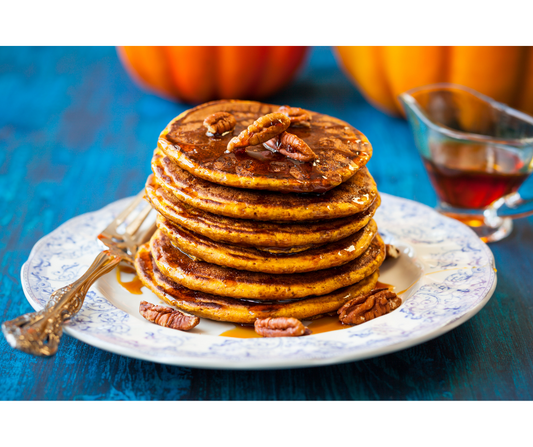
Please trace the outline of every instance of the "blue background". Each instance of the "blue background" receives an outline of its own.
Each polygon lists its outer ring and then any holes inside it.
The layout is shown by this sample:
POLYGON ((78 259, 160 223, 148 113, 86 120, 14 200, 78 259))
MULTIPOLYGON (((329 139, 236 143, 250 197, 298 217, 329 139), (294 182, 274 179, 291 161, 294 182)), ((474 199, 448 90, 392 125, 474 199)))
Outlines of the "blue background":
MULTIPOLYGON (((250 399, 270 400, 383 399, 408 400, 533 399, 533 331, 532 218, 516 220, 512 236, 491 246, 498 269, 498 288, 484 309, 465 324, 439 338, 400 352, 364 361, 326 367, 273 371, 216 371, 174 367, 126 358, 93 348, 65 335, 58 353, 50 359, 37 358, 15 351, 0 336, 0 400, 95 400, 99 399, 144 400, 183 399, 239 400, 250 399)), ((113 201, 140 191, 150 170, 150 158, 159 133, 171 119, 190 106, 169 102, 137 89, 120 65, 114 47, 0 48, 0 269, 0 321, 31 311, 20 286, 20 270, 37 240, 76 215, 96 210, 113 201)), ((423 167, 406 122, 381 113, 366 102, 338 68, 330 47, 313 48, 307 61, 290 87, 267 100, 273 103, 299 106, 345 119, 366 134, 374 146, 374 155, 368 166, 381 191, 435 206, 436 198, 423 167)), ((533 194, 531 179, 524 188, 533 194)))

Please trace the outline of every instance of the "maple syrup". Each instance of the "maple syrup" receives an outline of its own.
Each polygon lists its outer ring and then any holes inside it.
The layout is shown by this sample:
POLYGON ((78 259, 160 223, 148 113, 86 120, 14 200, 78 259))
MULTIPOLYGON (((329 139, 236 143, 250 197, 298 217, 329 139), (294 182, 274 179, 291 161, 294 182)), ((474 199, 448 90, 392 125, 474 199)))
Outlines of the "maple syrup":
MULTIPOLYGON (((344 324, 340 322, 337 315, 326 316, 310 322, 306 327, 311 330, 313 335, 335 331, 349 328, 354 326, 344 324)), ((261 338, 263 337, 256 333, 253 326, 251 326, 236 324, 234 329, 231 329, 220 334, 220 336, 235 338, 261 338)), ((393 290, 396 286, 378 281, 374 288, 386 288, 393 290)), ((408 290, 411 286, 409 288, 399 293, 400 294, 408 290)))
POLYGON ((244 326, 236 324, 234 329, 231 329, 220 334, 220 336, 235 338, 263 338, 262 336, 256 333, 253 326, 244 326))
POLYGON ((396 287, 390 284, 385 283, 378 281, 377 281, 377 282, 374 288, 376 289, 381 288, 387 288, 392 290, 396 287))
MULTIPOLYGON (((371 147, 365 136, 347 123, 336 118, 311 111, 312 127, 291 127, 289 132, 303 139, 311 148, 328 149, 320 152, 322 157, 314 163, 293 160, 280 153, 268 150, 261 144, 230 153, 226 152, 229 141, 243 131, 259 117, 276 111, 278 106, 254 102, 234 101, 214 102, 200 105, 185 112, 173 121, 160 135, 158 145, 167 155, 172 154, 175 161, 186 160, 184 169, 193 168, 198 173, 202 170, 202 178, 217 183, 216 178, 222 173, 239 176, 243 175, 253 179, 262 178, 266 184, 278 185, 272 190, 297 193, 325 193, 353 175, 353 169, 357 169, 365 165, 372 155, 371 147), (233 130, 220 136, 207 135, 203 122, 207 115, 220 111, 230 112, 237 121, 233 130)), ((224 178, 223 184, 229 186, 229 178, 224 178)))
MULTIPOLYGON (((456 208, 469 209, 483 209, 502 197, 515 192, 526 179, 530 173, 523 172, 524 164, 517 154, 505 149, 479 144, 464 144, 452 142, 431 145, 431 154, 432 160, 424 157, 423 161, 433 185, 440 200, 456 208)), ((461 220, 471 226, 480 226, 482 222, 470 222, 471 217, 465 217, 461 220)))
POLYGON ((347 329, 354 326, 344 324, 339 321, 338 316, 333 316, 323 317, 319 319, 312 321, 307 327, 311 330, 313 335, 323 333, 345 329, 347 329))
POLYGON ((133 294, 140 295, 144 293, 140 289, 144 286, 136 273, 136 271, 133 267, 125 265, 118 265, 116 269, 116 273, 117 281, 120 285, 133 294), (122 281, 121 273, 135 274, 134 278, 130 281, 122 281))
MULTIPOLYGON (((350 328, 353 326, 342 324, 339 320, 337 316, 328 316, 330 317, 325 317, 312 321, 307 327, 312 331, 312 335, 350 328)), ((235 338, 262 338, 262 336, 256 333, 253 326, 246 326, 236 325, 236 328, 223 332, 220 336, 235 338)))
MULTIPOLYGON (((396 287, 396 286, 378 281, 375 286, 375 289, 382 288, 387 288, 393 292, 396 287)), ((408 291, 413 285, 417 283, 417 281, 414 281, 410 286, 403 290, 399 292, 396 292, 397 295, 400 295, 408 291)))

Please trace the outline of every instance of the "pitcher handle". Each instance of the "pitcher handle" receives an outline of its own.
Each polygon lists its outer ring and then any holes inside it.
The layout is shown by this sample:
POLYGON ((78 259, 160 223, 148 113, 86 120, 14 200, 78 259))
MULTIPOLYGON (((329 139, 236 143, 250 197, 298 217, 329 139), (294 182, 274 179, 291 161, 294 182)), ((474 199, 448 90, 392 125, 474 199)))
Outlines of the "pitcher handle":
POLYGON ((491 206, 496 209, 497 216, 501 218, 513 218, 513 219, 525 217, 533 214, 533 198, 527 199, 522 198, 519 192, 517 192, 500 199, 491 206))

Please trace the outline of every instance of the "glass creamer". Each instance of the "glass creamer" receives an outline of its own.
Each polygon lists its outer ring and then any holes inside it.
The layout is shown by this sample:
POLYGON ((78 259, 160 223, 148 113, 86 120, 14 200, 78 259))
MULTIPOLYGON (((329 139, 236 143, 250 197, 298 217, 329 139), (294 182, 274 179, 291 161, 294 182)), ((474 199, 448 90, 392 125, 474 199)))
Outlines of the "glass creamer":
POLYGON ((437 209, 442 213, 462 221, 468 225, 486 242, 498 241, 508 235, 512 229, 512 218, 522 217, 533 213, 533 200, 523 200, 518 191, 533 169, 533 117, 497 102, 471 89, 454 84, 442 83, 415 88, 399 95, 414 135, 415 141, 439 200, 437 209))

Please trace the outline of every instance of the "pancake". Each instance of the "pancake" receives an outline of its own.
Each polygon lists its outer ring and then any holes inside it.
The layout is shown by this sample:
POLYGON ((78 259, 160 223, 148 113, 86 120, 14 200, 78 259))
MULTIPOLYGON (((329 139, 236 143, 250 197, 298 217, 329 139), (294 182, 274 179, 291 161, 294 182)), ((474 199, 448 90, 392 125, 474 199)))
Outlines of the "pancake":
POLYGON ((206 262, 193 260, 177 248, 173 246, 170 239, 158 229, 151 239, 150 244, 151 252, 155 262, 161 272, 172 280, 188 288, 208 293, 232 297, 259 300, 281 300, 302 298, 312 295, 320 296, 334 291, 339 288, 354 284, 368 276, 378 269, 385 257, 385 247, 381 237, 377 234, 367 250, 358 258, 341 266, 307 273, 298 273, 290 275, 277 275, 239 270, 220 266, 206 262))
POLYGON ((354 285, 339 289, 329 294, 318 297, 311 297, 297 301, 285 302, 266 302, 260 303, 213 295, 191 290, 174 282, 162 274, 153 261, 148 244, 141 246, 136 256, 135 265, 139 277, 144 285, 165 302, 182 310, 203 318, 214 320, 245 324, 253 323, 257 318, 276 317, 294 317, 302 320, 315 318, 324 314, 335 311, 348 301, 356 296, 370 292, 376 285, 378 277, 378 270, 354 285))
POLYGON ((257 250, 262 251, 269 253, 276 254, 281 254, 285 255, 290 254, 299 253, 306 250, 320 246, 321 245, 307 245, 303 246, 299 246, 288 248, 265 247, 255 247, 257 250))
POLYGON ((366 168, 361 168, 347 181, 330 191, 320 194, 287 194, 276 192, 247 190, 222 186, 196 177, 173 162, 157 148, 152 161, 152 168, 158 183, 181 201, 193 207, 218 215, 236 218, 266 221, 299 221, 340 218, 353 215, 368 209, 374 202, 378 194, 376 184, 366 168))
POLYGON ((158 216, 157 223, 157 228, 170 239, 173 245, 188 255, 203 261, 240 270, 278 274, 286 274, 310 272, 335 267, 348 263, 361 255, 369 246, 377 232, 377 226, 373 220, 364 228, 342 240, 316 248, 293 254, 273 254, 260 251, 250 247, 244 247, 216 242, 174 224, 162 216, 158 216))
POLYGON ((372 148, 367 138, 359 131, 344 121, 323 114, 307 111, 311 116, 311 128, 299 127, 290 127, 287 131, 303 139, 319 158, 313 162, 303 163, 287 157, 279 153, 270 151, 261 145, 252 146, 234 153, 225 153, 229 141, 261 116, 277 111, 279 106, 250 101, 222 100, 202 104, 183 113, 171 121, 159 137, 158 147, 183 169, 188 171, 195 176, 222 185, 241 188, 289 192, 325 192, 337 186, 351 177, 368 162, 372 155, 372 148), (217 137, 207 135, 203 122, 205 118, 214 113, 223 111, 231 113, 237 120, 236 128, 225 135, 217 137))
POLYGON ((282 251, 281 248, 288 249, 293 252, 300 251, 320 245, 340 240, 358 231, 369 223, 380 204, 380 198, 377 194, 375 201, 365 210, 355 215, 342 218, 300 223, 274 223, 262 221, 256 221, 219 216, 190 206, 178 199, 163 188, 156 181, 152 174, 146 182, 146 195, 153 208, 168 219, 183 227, 193 231, 212 240, 245 246, 252 246, 258 248, 268 248, 268 251, 282 251), (294 251, 295 247, 302 248, 294 251))

